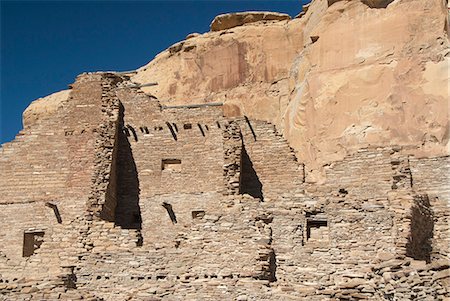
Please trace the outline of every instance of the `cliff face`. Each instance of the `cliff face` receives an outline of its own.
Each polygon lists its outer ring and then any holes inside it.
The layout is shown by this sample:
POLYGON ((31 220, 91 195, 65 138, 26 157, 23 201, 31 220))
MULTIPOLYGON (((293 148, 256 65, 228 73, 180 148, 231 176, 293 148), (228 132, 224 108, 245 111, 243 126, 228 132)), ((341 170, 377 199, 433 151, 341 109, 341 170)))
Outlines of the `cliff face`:
POLYGON ((171 47, 159 55, 147 65, 139 69, 133 80, 142 84, 157 82, 156 86, 143 88, 144 91, 155 96, 164 103, 172 103, 176 104, 187 103, 220 102, 227 102, 227 112, 231 115, 248 115, 280 124, 289 96, 289 73, 292 63, 303 47, 302 40, 303 34, 300 20, 288 21, 272 21, 251 23, 226 30, 211 32, 190 38, 171 47))
MULTIPOLYGON (((141 87, 143 91, 157 98, 163 104, 178 104, 223 102, 226 116, 245 116, 274 123, 296 151, 298 158, 312 171, 310 181, 318 180, 323 165, 338 160, 362 147, 396 145, 405 146, 409 153, 419 156, 436 156, 446 154, 448 145, 448 104, 449 60, 448 19, 446 4, 444 0, 416 1, 405 0, 389 1, 348 1, 316 0, 310 4, 300 18, 289 20, 282 14, 243 13, 220 16, 211 24, 212 31, 201 35, 193 33, 185 40, 170 47, 145 66, 138 69, 132 80, 142 85, 157 82, 155 86, 141 87)), ((25 126, 53 111, 39 107, 57 106, 57 102, 44 99, 31 105, 24 114, 25 126)), ((62 92, 57 98, 63 101, 65 96, 62 92)))
POLYGON ((372 8, 359 1, 339 1, 330 6, 321 20, 311 33, 317 41, 305 48, 293 65, 291 93, 283 125, 285 134, 304 161, 319 164, 340 159, 344 154, 369 145, 399 145, 411 147, 409 151, 416 154, 425 153, 429 156, 445 153, 448 142, 448 92, 449 68, 446 7, 442 1, 394 1, 385 8, 372 8))

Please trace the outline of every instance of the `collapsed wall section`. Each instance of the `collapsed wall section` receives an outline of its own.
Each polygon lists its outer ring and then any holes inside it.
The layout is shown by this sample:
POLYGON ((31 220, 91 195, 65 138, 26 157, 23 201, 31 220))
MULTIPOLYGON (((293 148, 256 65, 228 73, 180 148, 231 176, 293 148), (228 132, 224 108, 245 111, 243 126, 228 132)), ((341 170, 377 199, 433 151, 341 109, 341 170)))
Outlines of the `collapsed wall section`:
POLYGON ((120 118, 123 118, 122 108, 120 102, 115 94, 114 88, 121 79, 114 75, 105 73, 102 83, 101 108, 102 114, 100 124, 96 132, 94 170, 92 178, 91 192, 87 202, 87 213, 104 220, 115 221, 115 211, 117 204, 117 156, 119 139, 118 134, 121 122, 120 118))

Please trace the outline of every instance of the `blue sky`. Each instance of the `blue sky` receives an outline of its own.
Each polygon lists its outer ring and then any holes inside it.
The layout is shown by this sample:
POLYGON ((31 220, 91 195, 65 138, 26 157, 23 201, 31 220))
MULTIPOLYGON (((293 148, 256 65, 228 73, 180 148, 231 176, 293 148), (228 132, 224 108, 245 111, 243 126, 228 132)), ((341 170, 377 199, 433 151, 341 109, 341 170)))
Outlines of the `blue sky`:
POLYGON ((215 16, 222 13, 251 10, 263 10, 283 12, 294 16, 301 11, 302 3, 310 2, 305 0, 281 0, 263 1, 259 0, 241 1, 234 0, 174 1, 30 1, 10 1, 0 0, 1 43, 0 62, 0 144, 12 140, 22 127, 22 113, 29 103, 33 100, 67 88, 68 84, 72 83, 78 74, 89 71, 114 70, 118 71, 131 70, 146 64, 157 54, 172 44, 185 38, 187 34, 194 32, 207 32, 211 21, 215 16))

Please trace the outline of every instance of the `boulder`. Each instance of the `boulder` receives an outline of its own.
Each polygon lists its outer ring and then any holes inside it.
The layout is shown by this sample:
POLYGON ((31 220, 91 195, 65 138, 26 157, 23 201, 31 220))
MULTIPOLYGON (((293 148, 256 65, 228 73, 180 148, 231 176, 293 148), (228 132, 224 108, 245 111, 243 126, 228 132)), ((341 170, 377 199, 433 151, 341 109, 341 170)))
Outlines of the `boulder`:
POLYGON ((70 92, 70 90, 63 90, 41 98, 40 98, 32 102, 23 113, 23 124, 24 128, 29 127, 39 120, 43 119, 57 111, 62 105, 64 101, 68 100, 70 92))

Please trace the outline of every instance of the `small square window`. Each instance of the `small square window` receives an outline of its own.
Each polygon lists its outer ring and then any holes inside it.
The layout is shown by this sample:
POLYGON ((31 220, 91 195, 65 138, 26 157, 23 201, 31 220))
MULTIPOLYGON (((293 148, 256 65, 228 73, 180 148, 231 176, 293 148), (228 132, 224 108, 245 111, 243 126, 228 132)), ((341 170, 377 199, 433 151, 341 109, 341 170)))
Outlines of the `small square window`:
POLYGON ((306 237, 309 242, 311 240, 316 241, 328 241, 329 239, 329 230, 327 221, 325 217, 311 216, 313 217, 308 217, 306 221, 306 237))
POLYGON ((184 124, 183 128, 186 130, 188 129, 192 129, 192 124, 190 123, 186 123, 188 124, 184 124))
POLYGON ((34 254, 35 250, 39 249, 44 240, 44 231, 25 231, 24 233, 23 248, 23 257, 29 257, 34 254))
POLYGON ((192 211, 192 218, 195 219, 202 219, 205 215, 205 211, 201 210, 196 210, 192 211))
POLYGON ((172 171, 177 172, 181 172, 181 160, 179 159, 163 159, 162 162, 162 167, 161 165, 162 170, 172 171))

